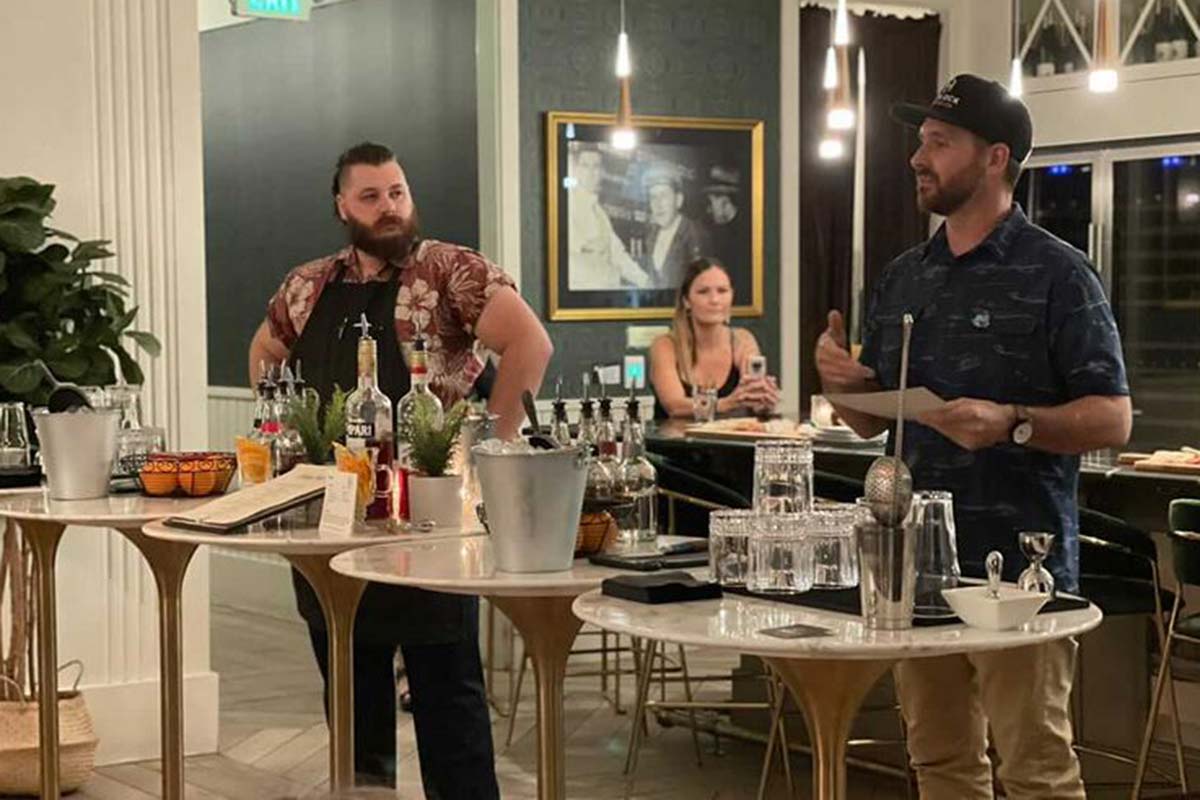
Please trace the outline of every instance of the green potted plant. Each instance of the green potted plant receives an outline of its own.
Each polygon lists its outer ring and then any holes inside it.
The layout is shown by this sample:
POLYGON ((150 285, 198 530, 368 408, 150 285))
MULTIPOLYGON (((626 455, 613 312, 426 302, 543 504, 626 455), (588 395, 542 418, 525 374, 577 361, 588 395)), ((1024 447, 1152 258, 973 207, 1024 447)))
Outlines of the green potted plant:
POLYGON ((410 458, 414 471, 408 478, 410 518, 414 521, 432 520, 438 527, 459 527, 462 520, 462 475, 447 474, 459 442, 460 432, 470 406, 464 401, 458 401, 442 419, 436 409, 424 404, 417 404, 410 435, 410 458))
MULTIPOLYGON (((19 401, 27 408, 44 405, 56 381, 102 386, 117 382, 115 359, 126 382, 142 384, 144 373, 125 347, 129 342, 154 357, 160 353, 160 344, 152 334, 132 328, 138 307, 127 307, 130 285, 122 275, 94 268, 94 262, 113 257, 106 240, 84 241, 46 224, 55 207, 54 186, 25 177, 0 177, 0 401, 19 401)), ((31 792, 37 792, 37 751, 22 740, 24 725, 5 724, 37 716, 32 658, 37 609, 32 602, 30 554, 15 525, 5 528, 0 553, 0 586, 9 585, 5 641, 0 641, 0 777, 0 793, 13 790, 9 780, 20 782, 32 774, 31 792)), ((90 774, 95 738, 82 737, 76 752, 66 743, 61 767, 64 790, 76 787, 90 774)), ((87 719, 81 695, 59 695, 60 719, 87 719)))

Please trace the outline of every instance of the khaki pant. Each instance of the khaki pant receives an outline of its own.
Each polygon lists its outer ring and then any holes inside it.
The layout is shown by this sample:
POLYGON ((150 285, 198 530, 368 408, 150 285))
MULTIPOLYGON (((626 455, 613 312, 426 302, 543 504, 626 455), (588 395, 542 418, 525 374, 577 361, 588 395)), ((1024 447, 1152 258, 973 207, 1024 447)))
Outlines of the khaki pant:
POLYGON ((1068 710, 1077 644, 1072 638, 1044 644, 994 652, 905 660, 895 668, 896 687, 908 733, 908 750, 918 778, 921 800, 991 800, 993 793, 991 765, 987 752, 989 723, 994 746, 1000 758, 997 774, 1010 800, 1086 800, 1077 756, 1072 749, 1072 730, 1068 710))

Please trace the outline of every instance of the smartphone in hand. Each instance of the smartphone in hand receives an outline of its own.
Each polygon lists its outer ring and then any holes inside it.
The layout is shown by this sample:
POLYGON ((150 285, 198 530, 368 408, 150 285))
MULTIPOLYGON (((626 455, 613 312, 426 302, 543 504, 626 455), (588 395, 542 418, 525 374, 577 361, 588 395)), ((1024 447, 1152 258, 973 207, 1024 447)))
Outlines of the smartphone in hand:
POLYGON ((748 373, 749 377, 760 378, 766 376, 766 358, 762 355, 753 355, 748 360, 748 373))

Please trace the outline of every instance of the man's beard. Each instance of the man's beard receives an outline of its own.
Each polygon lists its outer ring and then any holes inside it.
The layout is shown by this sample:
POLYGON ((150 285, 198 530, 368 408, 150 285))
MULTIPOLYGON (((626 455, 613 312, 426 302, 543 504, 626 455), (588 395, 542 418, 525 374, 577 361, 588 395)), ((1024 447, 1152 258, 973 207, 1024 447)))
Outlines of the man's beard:
POLYGON ((415 206, 407 220, 395 215, 384 216, 372 226, 366 225, 348 213, 346 223, 351 243, 361 251, 387 262, 399 262, 406 257, 419 237, 419 216, 415 206))
POLYGON ((929 194, 922 194, 918 184, 917 199, 918 206, 922 212, 948 216, 960 209, 975 193, 983 177, 985 169, 982 165, 973 164, 948 179, 944 180, 931 171, 924 170, 917 173, 917 177, 926 176, 934 180, 929 194))

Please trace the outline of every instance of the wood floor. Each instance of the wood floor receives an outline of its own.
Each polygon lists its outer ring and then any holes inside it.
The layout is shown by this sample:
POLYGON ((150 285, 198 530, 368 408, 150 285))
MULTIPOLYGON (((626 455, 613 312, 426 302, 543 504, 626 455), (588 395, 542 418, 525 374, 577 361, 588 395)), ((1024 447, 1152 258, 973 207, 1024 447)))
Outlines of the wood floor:
MULTIPOLYGON (((320 703, 320 682, 303 625, 214 606, 212 613, 212 662, 221 677, 220 741, 218 753, 186 759, 187 800, 319 798, 328 794, 328 738, 320 703)), ((721 738, 719 755, 712 753, 713 737, 701 736, 705 764, 697 768, 690 732, 684 727, 661 728, 651 723, 631 797, 736 800, 755 797, 763 750, 761 745, 721 738)), ((594 677, 568 678, 566 709, 568 798, 612 800, 626 795, 622 769, 630 725, 629 714, 617 715, 594 677)), ((508 719, 492 714, 498 777, 503 798, 536 798, 536 738, 531 675, 520 703, 512 746, 504 748, 508 719)), ((75 797, 79 800, 140 800, 159 797, 160 774, 157 761, 102 767, 75 797)), ((423 798, 410 718, 402 714, 398 728, 399 798, 423 798)), ((891 779, 855 771, 851 777, 851 800, 876 800, 905 797, 903 785, 891 779)), ((695 672, 729 672, 737 657, 703 652, 691 657, 695 672)), ((807 759, 797 756, 792 759, 793 777, 807 797, 807 759)), ((768 797, 785 798, 786 792, 781 774, 777 770, 768 797)), ((716 697, 728 692, 728 684, 702 687, 699 694, 716 697)), ((625 678, 623 703, 631 701, 632 680, 625 678)), ((498 674, 497 683, 507 687, 505 675, 498 674)))

